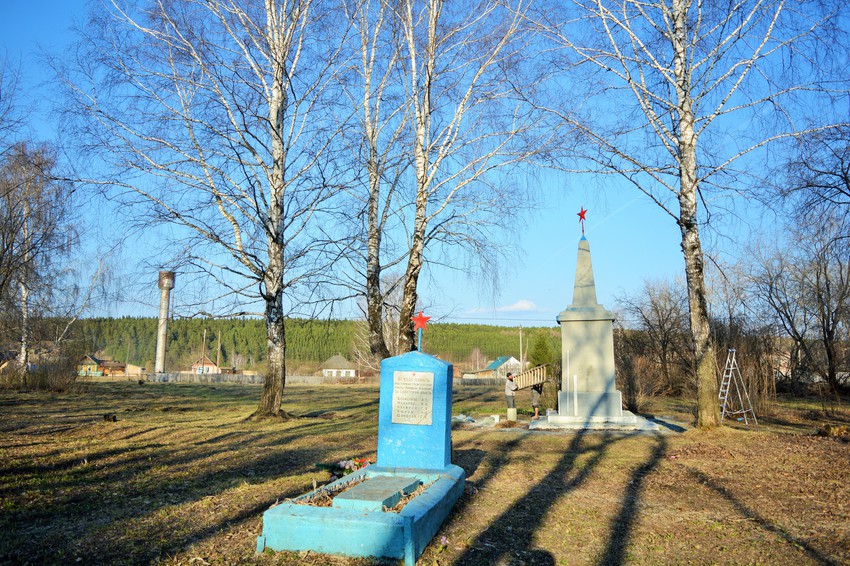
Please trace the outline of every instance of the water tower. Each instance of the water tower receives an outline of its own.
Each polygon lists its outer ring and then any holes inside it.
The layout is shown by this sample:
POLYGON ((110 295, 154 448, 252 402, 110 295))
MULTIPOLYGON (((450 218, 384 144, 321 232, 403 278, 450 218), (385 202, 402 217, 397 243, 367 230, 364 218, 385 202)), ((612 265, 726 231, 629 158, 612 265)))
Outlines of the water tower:
POLYGON ((169 311, 170 291, 174 288, 175 280, 175 273, 170 271, 159 271, 158 286, 161 291, 160 309, 158 325, 155 366, 155 373, 163 373, 165 369, 166 339, 168 313, 169 311))

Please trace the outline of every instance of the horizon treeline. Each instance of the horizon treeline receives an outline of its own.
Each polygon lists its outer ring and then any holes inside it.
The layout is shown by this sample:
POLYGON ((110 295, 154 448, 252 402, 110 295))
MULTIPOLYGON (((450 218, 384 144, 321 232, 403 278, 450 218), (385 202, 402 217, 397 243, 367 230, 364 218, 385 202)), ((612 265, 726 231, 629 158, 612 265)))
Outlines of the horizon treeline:
MULTIPOLYGON (((178 319, 169 321, 167 332, 166 367, 171 370, 187 370, 205 354, 213 363, 219 360, 222 367, 264 371, 267 351, 264 322, 260 319, 239 318, 235 319, 178 319)), ((549 339, 553 348, 561 351, 558 327, 523 328, 477 324, 430 323, 423 336, 423 351, 447 360, 466 370, 480 369, 499 356, 520 357, 520 333, 522 333, 522 347, 527 356, 532 341, 541 333, 549 339)), ((333 355, 340 354, 353 362, 362 359, 368 350, 365 340, 365 323, 361 321, 289 319, 287 323, 287 364, 290 372, 312 371, 333 355)), ((156 346, 157 317, 121 317, 117 318, 88 318, 79 321, 79 337, 87 353, 106 359, 124 362, 153 369, 156 346)))

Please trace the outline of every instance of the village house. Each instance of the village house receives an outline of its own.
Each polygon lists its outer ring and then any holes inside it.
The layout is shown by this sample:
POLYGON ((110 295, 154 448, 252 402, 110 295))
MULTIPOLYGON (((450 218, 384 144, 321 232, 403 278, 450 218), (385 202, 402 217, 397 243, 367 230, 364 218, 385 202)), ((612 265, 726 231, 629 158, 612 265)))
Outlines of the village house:
POLYGON ((484 368, 480 370, 471 372, 464 372, 463 378, 505 378, 508 372, 517 374, 523 371, 522 365, 519 360, 512 356, 501 356, 489 364, 484 368))
POLYGON ((85 355, 77 366, 77 372, 79 376, 93 376, 98 377, 102 376, 106 377, 120 375, 128 375, 127 370, 127 365, 122 362, 111 360, 102 360, 92 355, 85 355))
POLYGON ((91 355, 85 355, 77 366, 78 375, 83 376, 103 376, 102 368, 102 364, 101 360, 91 355))
POLYGON ((204 356, 200 359, 191 365, 191 372, 197 374, 217 374, 222 373, 220 367, 213 362, 208 357, 204 356))
POLYGON ((319 369, 323 377, 357 377, 357 367, 339 354, 333 356, 320 365, 319 369))

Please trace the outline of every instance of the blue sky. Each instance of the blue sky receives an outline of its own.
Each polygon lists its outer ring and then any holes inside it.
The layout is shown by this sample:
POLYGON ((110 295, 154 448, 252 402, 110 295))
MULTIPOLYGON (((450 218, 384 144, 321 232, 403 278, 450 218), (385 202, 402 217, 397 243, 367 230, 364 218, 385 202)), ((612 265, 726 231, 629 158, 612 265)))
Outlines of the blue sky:
POLYGON ((460 294, 450 290, 463 288, 468 278, 450 276, 446 294, 455 302, 444 305, 458 321, 495 320, 500 324, 518 323, 530 326, 555 325, 554 317, 571 303, 577 253, 581 232, 577 214, 581 207, 588 209, 585 233, 590 244, 598 301, 610 309, 614 307, 615 297, 639 289, 647 279, 673 278, 682 273, 683 262, 679 245, 679 231, 673 220, 636 192, 622 190, 614 184, 602 188, 575 186, 573 182, 551 175, 545 180, 547 197, 539 210, 529 216, 526 226, 515 228, 521 250, 518 263, 505 265, 499 277, 501 293, 495 298, 473 292, 460 294))
MULTIPOLYGON (((581 234, 577 214, 581 207, 588 208, 586 234, 590 242, 599 302, 613 309, 616 296, 639 289, 645 280, 678 277, 682 272, 683 261, 679 247, 679 231, 672 219, 634 190, 618 187, 619 181, 612 177, 607 178, 604 185, 567 175, 543 174, 535 179, 545 197, 538 210, 527 217, 525 226, 508 226, 510 240, 517 242, 519 258, 507 258, 499 275, 499 293, 494 296, 468 276, 451 272, 439 273, 423 283, 421 295, 430 315, 437 321, 474 322, 530 326, 555 325, 555 316, 571 302, 577 247, 581 234)), ((0 47, 12 62, 20 63, 27 99, 37 103, 40 83, 47 79, 39 54, 42 49, 55 53, 65 50, 71 38, 70 29, 75 19, 82 20, 85 14, 85 2, 78 0, 0 0, 0 47)), ((145 316, 156 316, 155 276, 151 275, 151 296, 141 298, 142 305, 111 305, 102 311, 114 315, 131 314, 145 316)), ((54 135, 45 105, 38 105, 36 117, 37 137, 47 140, 54 135)))
POLYGON ((0 47, 13 65, 20 65, 24 89, 34 95, 25 97, 31 103, 36 105, 39 137, 52 137, 53 133, 46 111, 39 99, 40 83, 49 77, 45 72, 45 66, 40 56, 40 52, 61 53, 71 39, 70 30, 75 18, 82 19, 85 13, 85 2, 81 0, 0 0, 0 47))

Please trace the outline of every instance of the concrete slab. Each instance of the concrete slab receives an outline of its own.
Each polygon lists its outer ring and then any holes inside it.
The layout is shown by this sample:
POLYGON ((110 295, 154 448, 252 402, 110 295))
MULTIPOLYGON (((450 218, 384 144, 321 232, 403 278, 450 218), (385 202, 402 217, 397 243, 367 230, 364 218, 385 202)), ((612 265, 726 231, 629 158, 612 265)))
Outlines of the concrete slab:
POLYGON ((355 509, 370 511, 379 511, 385 508, 392 508, 398 503, 403 495, 415 491, 421 483, 420 479, 400 476, 377 476, 366 480, 348 489, 339 495, 333 498, 333 507, 355 509))

